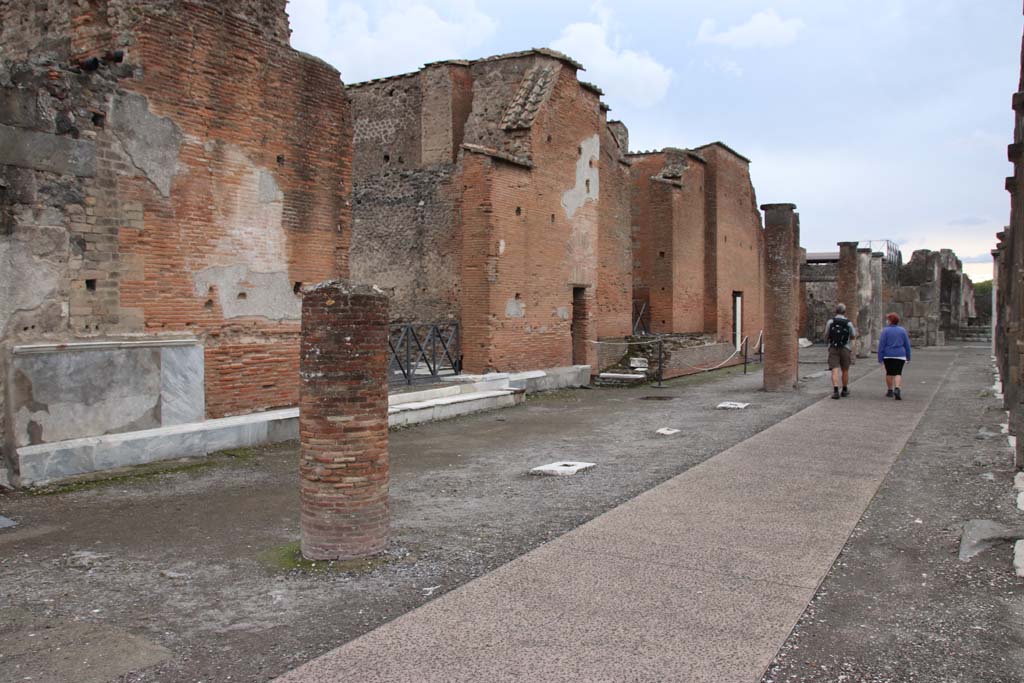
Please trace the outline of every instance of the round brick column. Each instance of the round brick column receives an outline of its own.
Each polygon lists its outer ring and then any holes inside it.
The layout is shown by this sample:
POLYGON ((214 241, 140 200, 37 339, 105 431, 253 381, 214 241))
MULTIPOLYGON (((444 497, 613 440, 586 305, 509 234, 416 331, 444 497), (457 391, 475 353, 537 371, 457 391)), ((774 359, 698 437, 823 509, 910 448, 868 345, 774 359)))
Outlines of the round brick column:
POLYGON ((789 391, 796 387, 798 378, 799 349, 797 323, 800 313, 800 306, 797 298, 799 290, 799 273, 797 216, 794 204, 766 204, 761 207, 765 213, 766 285, 764 309, 765 313, 765 323, 764 390, 769 391, 789 391))
POLYGON ((386 548, 389 521, 388 392, 387 372, 388 298, 374 287, 331 280, 306 292, 303 297, 300 367, 300 488, 302 553, 306 559, 343 560, 370 557, 386 548))

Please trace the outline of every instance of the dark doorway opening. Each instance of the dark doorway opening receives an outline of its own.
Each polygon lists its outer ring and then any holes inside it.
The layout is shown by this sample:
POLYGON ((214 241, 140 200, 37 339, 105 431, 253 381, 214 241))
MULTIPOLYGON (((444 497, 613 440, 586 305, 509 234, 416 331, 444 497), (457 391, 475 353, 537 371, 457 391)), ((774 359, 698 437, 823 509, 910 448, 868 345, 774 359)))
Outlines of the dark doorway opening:
POLYGON ((585 287, 573 287, 571 335, 572 339, 572 364, 577 365, 587 364, 587 341, 586 336, 589 313, 585 287))

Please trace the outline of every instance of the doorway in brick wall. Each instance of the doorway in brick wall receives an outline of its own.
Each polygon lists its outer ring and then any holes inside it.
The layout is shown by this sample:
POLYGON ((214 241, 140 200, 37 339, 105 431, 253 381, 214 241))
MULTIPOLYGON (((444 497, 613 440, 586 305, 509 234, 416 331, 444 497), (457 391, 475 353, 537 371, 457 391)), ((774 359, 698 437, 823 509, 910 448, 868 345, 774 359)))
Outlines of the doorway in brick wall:
POLYGON ((743 336, 742 319, 743 297, 743 292, 734 291, 732 295, 733 301, 733 339, 735 347, 738 352, 741 349, 743 336))
POLYGON ((588 306, 585 287, 573 287, 571 335, 572 341, 572 364, 577 365, 586 364, 587 353, 586 340, 587 323, 589 316, 588 306))

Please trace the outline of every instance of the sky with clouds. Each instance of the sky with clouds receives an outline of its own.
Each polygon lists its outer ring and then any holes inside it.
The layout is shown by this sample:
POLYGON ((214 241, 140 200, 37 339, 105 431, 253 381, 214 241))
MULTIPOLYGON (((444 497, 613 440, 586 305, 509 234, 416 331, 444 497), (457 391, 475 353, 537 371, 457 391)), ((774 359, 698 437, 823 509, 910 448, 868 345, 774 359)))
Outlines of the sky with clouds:
POLYGON ((990 278, 994 234, 1008 222, 1009 200, 1002 181, 1012 171, 1005 154, 1013 133, 1010 100, 1019 79, 1022 18, 1019 0, 600 0, 596 2, 536 0, 289 0, 294 46, 332 63, 347 83, 413 71, 427 62, 453 58, 468 59, 533 47, 551 47, 571 55, 587 69, 579 76, 602 87, 612 116, 627 123, 633 150, 696 146, 719 139, 753 160, 751 170, 759 203, 795 202, 801 214, 802 244, 812 251, 835 250, 836 241, 890 239, 900 243, 906 258, 914 248, 954 248, 976 280, 990 278))

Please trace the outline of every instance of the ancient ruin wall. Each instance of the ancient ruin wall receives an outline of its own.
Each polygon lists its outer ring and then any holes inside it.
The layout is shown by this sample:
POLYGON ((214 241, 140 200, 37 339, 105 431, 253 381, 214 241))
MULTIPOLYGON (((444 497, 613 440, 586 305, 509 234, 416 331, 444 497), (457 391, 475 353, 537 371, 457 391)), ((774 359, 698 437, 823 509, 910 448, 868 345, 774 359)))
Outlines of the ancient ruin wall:
POLYGON ((354 122, 354 145, 353 238, 350 254, 351 276, 354 281, 376 284, 391 294, 391 314, 396 321, 434 322, 458 318, 460 234, 454 183, 454 150, 460 141, 455 136, 457 105, 465 96, 463 83, 455 77, 465 68, 438 65, 414 74, 348 87, 354 122))
POLYGON ((824 341, 826 323, 833 315, 835 306, 838 301, 838 266, 837 262, 815 263, 804 263, 801 269, 801 278, 806 294, 805 304, 806 308, 803 336, 815 343, 824 341))
POLYGON ((751 336, 752 344, 764 324, 764 233, 749 172, 749 162, 722 145, 716 143, 695 150, 708 161, 706 186, 708 197, 706 204, 708 228, 705 232, 706 246, 705 291, 715 293, 714 297, 706 297, 705 325, 722 340, 731 340, 733 331, 733 292, 743 292, 743 334, 751 336))
POLYGON ((615 128, 608 124, 601 127, 600 178, 602 191, 598 201, 599 216, 596 297, 596 334, 598 338, 620 338, 631 334, 633 290, 632 272, 632 227, 630 207, 631 178, 629 166, 625 159, 628 141, 628 132, 620 122, 615 128))
POLYGON ((5 105, 0 112, 0 202, 5 220, 0 245, 11 268, 3 273, 4 302, 0 314, 4 344, 148 335, 195 336, 206 346, 206 413, 212 417, 295 404, 300 286, 346 273, 350 139, 346 98, 336 70, 289 48, 284 0, 250 0, 227 7, 209 0, 136 2, 44 3, 23 0, 0 4, 0 84, 5 105))
POLYGON ((705 226, 704 179, 705 163, 697 156, 678 149, 654 154, 633 155, 633 202, 634 298, 648 304, 652 331, 685 333, 702 332, 704 323, 704 236, 705 226))
POLYGON ((463 194, 462 213, 464 235, 462 312, 466 368, 513 370, 596 362, 597 329, 622 330, 629 327, 625 290, 631 280, 628 256, 599 264, 599 256, 604 246, 628 245, 626 185, 615 149, 609 151, 605 120, 598 93, 576 81, 574 65, 554 57, 531 53, 473 63, 474 106, 466 127, 466 144, 461 163, 463 194), (618 291, 603 310, 597 306, 599 279, 618 291), (485 196, 476 190, 480 187, 490 188, 485 196))
MULTIPOLYGON (((531 150, 532 168, 498 161, 490 168, 494 178, 491 198, 491 250, 495 257, 496 268, 490 290, 489 366, 503 371, 568 365, 573 363, 573 311, 587 314, 579 320, 578 338, 594 339, 598 238, 598 199, 600 195, 600 113, 597 95, 582 94, 572 70, 559 67, 549 99, 530 129, 530 141, 514 148, 521 153, 531 150), (580 300, 574 302, 574 288, 582 289, 580 300)), ((474 79, 489 84, 488 91, 498 91, 495 72, 500 71, 508 78, 521 80, 525 70, 520 59, 480 64, 482 73, 474 79)), ((495 107, 477 92, 471 121, 487 121, 477 110, 495 107)), ((575 360, 585 363, 586 346, 576 349, 575 360)), ((490 133, 489 127, 474 132, 490 133)))

